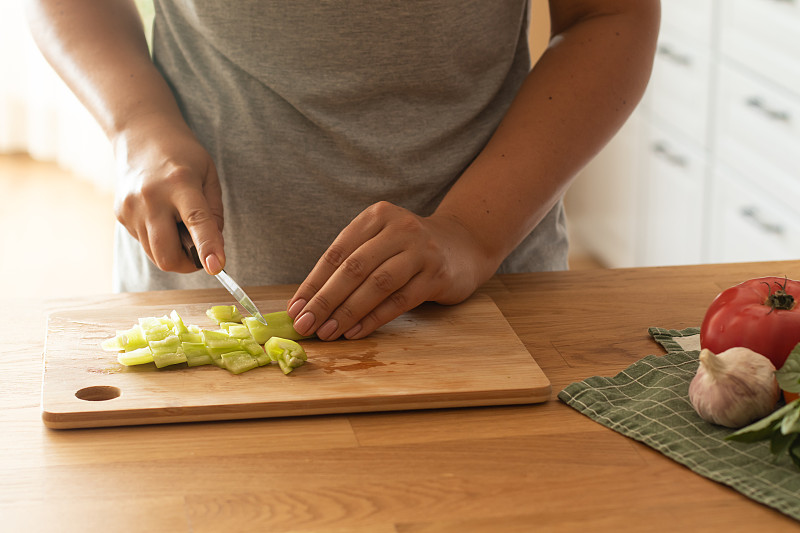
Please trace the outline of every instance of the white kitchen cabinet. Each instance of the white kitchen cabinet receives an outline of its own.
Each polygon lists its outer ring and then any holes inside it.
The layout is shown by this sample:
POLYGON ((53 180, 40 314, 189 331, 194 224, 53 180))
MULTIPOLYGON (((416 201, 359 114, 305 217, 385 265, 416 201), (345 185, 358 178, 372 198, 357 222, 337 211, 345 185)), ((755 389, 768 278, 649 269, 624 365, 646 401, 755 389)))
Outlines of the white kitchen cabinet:
MULTIPOLYGON (((760 78, 773 83, 790 87, 800 87, 800 58, 797 53, 800 49, 800 2, 796 0, 725 0, 718 3, 722 22, 720 37, 721 60, 744 65, 760 78)), ((668 3, 673 0, 665 0, 662 4, 668 3)), ((697 0, 700 4, 708 0, 697 0)))
POLYGON ((793 0, 734 0, 721 3, 720 51, 717 69, 717 83, 713 149, 715 166, 710 188, 714 197, 707 230, 710 244, 708 258, 710 262, 744 261, 800 258, 800 216, 795 206, 800 204, 800 54, 800 2, 793 0))
POLYGON ((677 32, 665 28, 661 33, 657 48, 654 66, 648 90, 644 98, 644 104, 651 119, 669 125, 698 144, 705 146, 707 142, 710 108, 709 104, 711 93, 712 67, 710 50, 684 38, 677 32))
MULTIPOLYGON (((800 258, 800 179, 800 0, 669 0, 662 3, 662 26, 653 74, 644 99, 633 115, 643 139, 638 144, 618 137, 582 173, 566 197, 569 217, 588 202, 580 198, 598 192, 585 186, 612 170, 626 170, 631 174, 614 178, 625 186, 624 197, 640 199, 640 205, 627 205, 595 197, 594 212, 577 216, 572 228, 573 238, 609 266, 633 266, 800 258), (626 243, 630 248, 620 249, 620 239, 604 239, 593 227, 590 242, 584 241, 585 227, 592 226, 592 217, 617 219, 617 225, 634 224, 637 228, 626 243)), ((608 189, 606 199, 619 191, 608 189)))
POLYGON ((780 196, 765 188, 754 187, 752 181, 737 175, 733 170, 721 167, 716 169, 714 178, 715 188, 713 211, 716 215, 711 222, 712 231, 715 237, 711 244, 711 258, 713 262, 728 262, 751 261, 755 259, 764 261, 797 259, 800 248, 800 215, 790 205, 783 202, 780 196))
POLYGON ((581 175, 577 177, 565 200, 570 231, 579 247, 595 256, 605 265, 616 268, 633 266, 638 261, 635 255, 640 231, 638 207, 641 203, 642 190, 635 182, 638 178, 641 158, 645 152, 640 116, 634 115, 623 127, 607 148, 598 155, 581 175))
POLYGON ((687 264, 700 263, 703 258, 703 226, 705 214, 705 183, 707 172, 707 161, 705 152, 682 136, 671 133, 652 123, 647 126, 647 144, 644 159, 642 176, 645 193, 641 216, 645 230, 641 237, 642 256, 637 263, 646 266, 687 264))
POLYGON ((711 46, 714 34, 710 30, 713 26, 713 19, 715 15, 715 0, 662 0, 662 26, 668 28, 670 32, 688 39, 696 43, 703 48, 707 48, 711 46))

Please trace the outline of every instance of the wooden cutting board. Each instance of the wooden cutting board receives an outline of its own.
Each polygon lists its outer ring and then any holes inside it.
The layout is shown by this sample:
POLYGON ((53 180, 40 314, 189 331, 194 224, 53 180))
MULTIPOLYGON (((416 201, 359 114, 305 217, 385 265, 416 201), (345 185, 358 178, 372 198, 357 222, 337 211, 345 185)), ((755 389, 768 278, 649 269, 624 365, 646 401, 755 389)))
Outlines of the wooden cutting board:
MULTIPOLYGON (((111 309, 62 311, 49 316, 44 357, 42 415, 44 423, 50 428, 74 428, 358 412, 532 403, 548 401, 551 384, 489 296, 477 295, 457 306, 424 305, 400 317, 363 340, 324 342, 314 339, 301 341, 310 361, 286 377, 276 366, 261 367, 236 376, 215 366, 188 367, 184 364, 158 369, 153 364, 125 367, 116 362, 116 354, 101 351, 99 342, 136 323, 139 317, 165 315, 175 308, 187 323, 213 330, 217 326, 204 315, 209 305, 188 304, 171 307, 128 307, 111 309)), ((263 313, 283 309, 284 301, 256 301, 263 313)))

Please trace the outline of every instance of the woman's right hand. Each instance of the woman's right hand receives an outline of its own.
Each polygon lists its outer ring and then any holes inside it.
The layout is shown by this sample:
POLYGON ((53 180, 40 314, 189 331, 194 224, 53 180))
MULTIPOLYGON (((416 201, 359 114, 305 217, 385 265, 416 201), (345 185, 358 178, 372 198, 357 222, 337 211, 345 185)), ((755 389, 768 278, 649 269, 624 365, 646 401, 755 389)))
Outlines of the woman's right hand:
POLYGON ((191 272, 197 269, 183 251, 178 236, 178 223, 183 220, 192 237, 206 271, 217 274, 225 264, 221 229, 223 216, 220 184, 213 161, 186 124, 170 87, 152 61, 139 11, 134 0, 103 1, 87 0, 71 0, 67 9, 61 0, 30 0, 26 6, 32 34, 46 58, 95 118, 112 142, 120 171, 115 209, 117 218, 138 241, 155 265, 164 271, 191 272))
POLYGON ((138 119, 113 141, 119 173, 115 204, 116 218, 140 243, 144 251, 158 268, 165 271, 186 273, 198 270, 182 249, 178 233, 178 223, 182 221, 191 235, 205 270, 211 274, 217 274, 225 265, 222 231, 223 223, 222 193, 214 162, 209 154, 186 125, 166 122, 163 117, 153 116, 138 119))

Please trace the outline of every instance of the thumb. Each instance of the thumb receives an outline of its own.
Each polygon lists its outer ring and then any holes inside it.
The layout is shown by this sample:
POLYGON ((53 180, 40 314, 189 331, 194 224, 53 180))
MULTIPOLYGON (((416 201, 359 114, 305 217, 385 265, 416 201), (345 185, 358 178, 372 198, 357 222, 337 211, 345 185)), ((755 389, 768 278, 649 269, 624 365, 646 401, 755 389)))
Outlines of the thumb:
POLYGON ((222 218, 221 212, 215 215, 203 195, 198 193, 196 198, 186 199, 185 203, 177 206, 180 219, 187 229, 203 267, 210 274, 218 274, 225 265, 224 242, 221 230, 222 218))

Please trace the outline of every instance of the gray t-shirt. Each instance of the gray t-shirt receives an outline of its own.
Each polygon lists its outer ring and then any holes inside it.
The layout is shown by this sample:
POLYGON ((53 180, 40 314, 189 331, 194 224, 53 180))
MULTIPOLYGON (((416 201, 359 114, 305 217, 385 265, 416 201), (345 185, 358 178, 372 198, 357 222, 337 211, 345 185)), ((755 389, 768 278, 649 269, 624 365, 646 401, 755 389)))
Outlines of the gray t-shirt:
MULTIPOLYGON (((216 163, 223 189, 226 270, 244 286, 301 282, 333 239, 364 208, 383 199, 422 215, 430 214, 455 180, 481 150, 497 126, 530 69, 527 35, 529 11, 527 0, 406 0, 389 2, 316 0, 222 2, 212 0, 156 1, 153 46, 154 61, 168 81, 189 124, 216 163)), ((115 290, 124 291, 217 287, 216 280, 202 271, 187 275, 161 272, 147 258, 138 243, 118 224, 115 254, 115 290)), ((563 208, 561 201, 501 266, 500 272, 566 269, 567 244, 563 208)))

